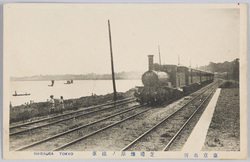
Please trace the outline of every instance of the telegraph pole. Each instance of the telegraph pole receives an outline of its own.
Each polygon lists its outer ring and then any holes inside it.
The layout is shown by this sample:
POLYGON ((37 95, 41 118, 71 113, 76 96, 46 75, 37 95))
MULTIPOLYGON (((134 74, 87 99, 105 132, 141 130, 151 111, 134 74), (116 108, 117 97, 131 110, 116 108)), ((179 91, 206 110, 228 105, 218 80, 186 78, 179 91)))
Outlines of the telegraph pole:
POLYGON ((161 67, 161 59, 160 50, 160 46, 158 46, 159 58, 159 64, 161 67))
POLYGON ((113 88, 114 93, 113 100, 116 101, 117 99, 116 91, 115 78, 114 68, 113 59, 112 45, 111 34, 110 25, 110 21, 108 20, 109 35, 110 47, 111 61, 111 68, 112 74, 113 88))

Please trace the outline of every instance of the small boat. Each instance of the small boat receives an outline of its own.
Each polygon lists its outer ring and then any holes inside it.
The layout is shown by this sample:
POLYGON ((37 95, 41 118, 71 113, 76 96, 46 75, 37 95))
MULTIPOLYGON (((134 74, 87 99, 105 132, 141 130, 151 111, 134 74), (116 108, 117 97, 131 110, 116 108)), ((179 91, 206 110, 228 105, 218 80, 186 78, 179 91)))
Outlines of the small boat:
POLYGON ((51 80, 51 85, 47 85, 53 87, 54 83, 54 80, 51 80))
POLYGON ((12 95, 15 96, 27 96, 31 94, 29 93, 21 94, 17 94, 15 90, 15 94, 12 95))
POLYGON ((63 84, 73 84, 73 80, 67 80, 67 82, 63 84))

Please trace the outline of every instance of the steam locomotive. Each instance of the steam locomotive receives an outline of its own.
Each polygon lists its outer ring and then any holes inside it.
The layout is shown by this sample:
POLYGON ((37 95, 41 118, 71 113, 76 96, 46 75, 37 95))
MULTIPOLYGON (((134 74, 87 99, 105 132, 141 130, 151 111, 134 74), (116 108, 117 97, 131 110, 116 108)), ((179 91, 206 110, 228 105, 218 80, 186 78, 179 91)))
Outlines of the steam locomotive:
POLYGON ((188 67, 175 65, 159 65, 157 69, 154 69, 153 56, 155 55, 148 55, 148 59, 149 67, 148 71, 143 74, 141 79, 144 86, 137 86, 137 90, 134 94, 140 104, 161 103, 170 100, 174 98, 179 98, 183 96, 191 93, 210 83, 214 81, 214 74, 212 73, 188 67))

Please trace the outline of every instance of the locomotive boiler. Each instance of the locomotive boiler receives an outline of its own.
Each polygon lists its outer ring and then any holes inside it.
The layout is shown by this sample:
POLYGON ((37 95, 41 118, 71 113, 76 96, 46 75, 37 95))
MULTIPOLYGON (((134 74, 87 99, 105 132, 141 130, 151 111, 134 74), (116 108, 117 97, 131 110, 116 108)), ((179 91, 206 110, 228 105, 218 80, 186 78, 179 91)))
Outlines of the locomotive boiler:
POLYGON ((180 97, 188 94, 197 90, 203 86, 208 84, 212 82, 214 77, 212 73, 199 70, 183 66, 171 65, 160 65, 156 68, 154 68, 153 55, 148 55, 148 70, 143 74, 141 79, 144 86, 138 87, 137 86, 138 90, 134 94, 137 99, 141 104, 150 103, 161 103, 169 100, 175 98, 180 98, 180 97))

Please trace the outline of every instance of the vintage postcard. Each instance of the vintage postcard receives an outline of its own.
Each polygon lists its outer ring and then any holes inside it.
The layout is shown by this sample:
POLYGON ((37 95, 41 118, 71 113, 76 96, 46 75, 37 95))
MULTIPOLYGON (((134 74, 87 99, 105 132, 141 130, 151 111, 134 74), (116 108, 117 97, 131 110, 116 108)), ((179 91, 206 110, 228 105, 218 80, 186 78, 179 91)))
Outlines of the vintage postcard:
POLYGON ((61 3, 12 3, 4 5, 4 50, 3 54, 4 62, 3 71, 4 75, 3 108, 3 159, 75 159, 79 158, 156 159, 247 159, 247 154, 247 40, 247 5, 243 3, 203 4, 169 4, 165 3, 139 4, 97 4, 85 3, 81 4, 61 3))

